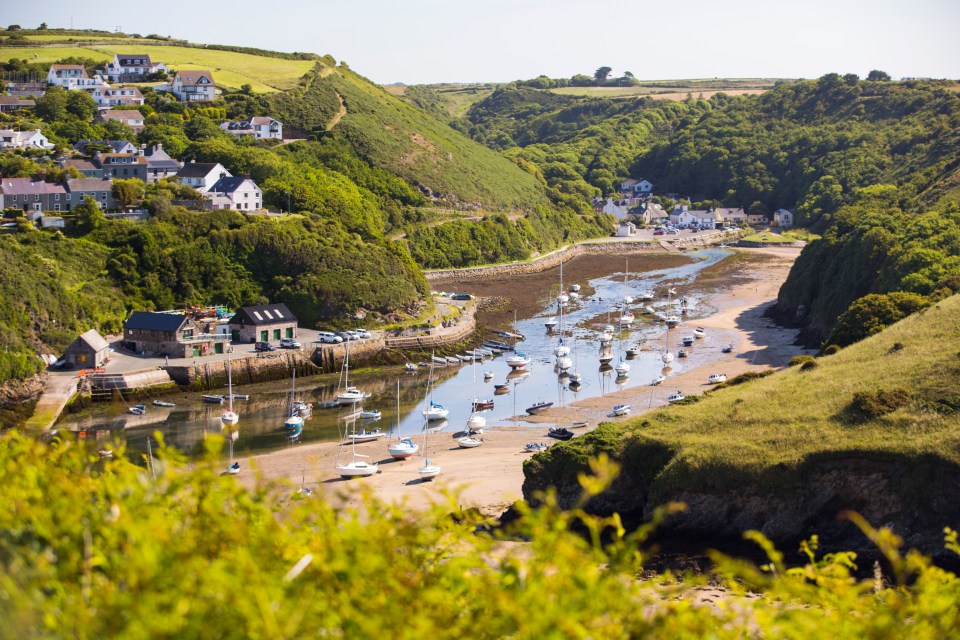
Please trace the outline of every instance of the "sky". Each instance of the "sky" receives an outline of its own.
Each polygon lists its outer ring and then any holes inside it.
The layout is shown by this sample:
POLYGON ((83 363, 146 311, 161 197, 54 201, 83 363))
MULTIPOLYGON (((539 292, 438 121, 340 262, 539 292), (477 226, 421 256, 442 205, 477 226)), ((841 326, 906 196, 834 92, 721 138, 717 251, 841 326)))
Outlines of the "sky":
POLYGON ((661 0, 484 0, 480 2, 421 0, 294 0, 211 2, 168 0, 152 3, 119 3, 114 0, 5 0, 1 22, 33 28, 46 21, 51 28, 95 28, 143 34, 155 33, 200 42, 328 54, 377 83, 503 82, 540 76, 567 77, 580 73, 590 75, 601 66, 611 66, 614 78, 629 70, 640 80, 707 78, 815 78, 831 72, 865 75, 872 69, 880 69, 895 77, 960 78, 960 0, 681 0, 672 2, 661 0))

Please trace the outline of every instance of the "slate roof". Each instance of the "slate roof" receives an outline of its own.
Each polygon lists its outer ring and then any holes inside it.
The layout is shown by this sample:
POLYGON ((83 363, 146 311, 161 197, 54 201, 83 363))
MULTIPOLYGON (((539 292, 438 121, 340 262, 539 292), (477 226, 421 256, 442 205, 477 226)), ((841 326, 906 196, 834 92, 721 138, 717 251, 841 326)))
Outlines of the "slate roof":
POLYGON ((113 180, 101 178, 76 178, 67 180, 67 189, 71 192, 80 192, 112 190, 113 180))
POLYGON ((146 330, 166 332, 176 332, 189 319, 187 315, 138 311, 134 311, 124 325, 124 329, 131 329, 146 330))
POLYGON ((212 73, 208 70, 182 70, 177 72, 177 77, 179 77, 181 82, 184 86, 193 86, 198 85, 201 78, 206 78, 206 83, 202 86, 210 86, 214 84, 212 73))
POLYGON ((117 55, 117 61, 121 67, 133 67, 152 66, 150 56, 145 54, 126 54, 122 56, 117 55), (141 62, 134 62, 137 60, 141 60, 141 62))
POLYGON ((92 329, 80 335, 77 340, 85 343, 92 349, 98 352, 109 348, 109 344, 96 330, 92 329))
POLYGON ((267 325, 284 323, 297 322, 296 318, 283 303, 275 304, 241 307, 231 319, 229 324, 242 326, 249 325, 267 325))
POLYGON ((41 181, 35 181, 30 178, 5 178, 0 181, 0 191, 6 195, 25 195, 67 193, 61 184, 57 184, 48 183, 41 181))
POLYGON ((35 107, 35 101, 31 100, 22 100, 17 96, 0 96, 0 105, 10 105, 22 107, 35 107))
POLYGON ((211 186, 209 190, 211 192, 224 193, 233 193, 243 185, 243 183, 249 181, 256 187, 256 185, 251 179, 241 176, 234 177, 226 176, 220 178, 215 184, 211 186))
POLYGON ((183 178, 202 178, 207 176, 219 166, 222 167, 219 163, 201 163, 192 162, 188 163, 185 163, 176 176, 183 178))
POLYGON ((107 145, 111 147, 115 153, 121 153, 123 149, 128 147, 128 145, 133 148, 132 152, 136 152, 136 146, 125 140, 82 140, 74 144, 74 149, 85 154, 87 145, 93 144, 102 145, 107 145))

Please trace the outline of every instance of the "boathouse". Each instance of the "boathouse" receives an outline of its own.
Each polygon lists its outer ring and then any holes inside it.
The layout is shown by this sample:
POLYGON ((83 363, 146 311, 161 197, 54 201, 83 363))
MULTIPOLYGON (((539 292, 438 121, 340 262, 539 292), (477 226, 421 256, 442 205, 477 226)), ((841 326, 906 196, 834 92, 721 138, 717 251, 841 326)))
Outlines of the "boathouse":
POLYGON ((275 304, 241 307, 231 319, 229 324, 233 341, 246 343, 278 341, 282 339, 295 339, 297 335, 298 320, 283 303, 275 304))
POLYGON ((62 357, 62 361, 73 368, 102 368, 109 354, 109 344, 96 330, 92 329, 81 335, 67 347, 62 357))

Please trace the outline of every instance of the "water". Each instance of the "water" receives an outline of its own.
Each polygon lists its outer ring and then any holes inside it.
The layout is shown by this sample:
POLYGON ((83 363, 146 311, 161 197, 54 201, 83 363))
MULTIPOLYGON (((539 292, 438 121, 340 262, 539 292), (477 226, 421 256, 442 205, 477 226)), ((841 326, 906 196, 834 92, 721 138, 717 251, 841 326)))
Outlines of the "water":
MULTIPOLYGON (((553 402, 555 407, 621 389, 647 385, 664 370, 660 355, 666 347, 676 355, 681 336, 691 334, 692 325, 668 331, 662 323, 640 311, 648 304, 658 311, 677 310, 677 298, 665 298, 667 286, 692 288, 700 272, 731 254, 728 250, 709 249, 690 254, 691 263, 644 273, 631 273, 625 286, 623 271, 580 282, 582 298, 566 304, 563 316, 563 332, 547 333, 543 320, 559 315, 556 302, 560 282, 544 287, 537 314, 519 320, 512 329, 527 336, 517 347, 532 359, 526 373, 512 373, 504 355, 476 363, 434 368, 433 399, 451 411, 445 423, 430 423, 432 428, 452 433, 463 430, 474 398, 495 400, 495 408, 485 413, 488 426, 522 424, 526 408, 540 401, 553 402), (615 332, 610 371, 599 370, 600 333, 604 324, 616 324, 623 298, 650 289, 658 295, 653 302, 636 301, 628 306, 638 318, 629 329, 615 332), (574 391, 554 369, 554 351, 561 336, 573 352, 574 368, 583 375, 582 387, 574 391), (612 369, 625 355, 626 349, 639 341, 647 349, 628 361, 632 368, 627 378, 619 378, 612 369), (509 394, 494 395, 494 383, 510 382, 509 394), (484 372, 493 372, 493 379, 484 380, 484 372)), ((200 403, 199 394, 182 394, 164 398, 178 404, 175 408, 160 408, 149 405, 145 416, 128 415, 126 403, 96 405, 86 414, 64 417, 57 428, 83 432, 83 437, 111 440, 122 436, 131 451, 146 451, 147 437, 160 430, 166 442, 191 455, 200 452, 206 434, 221 433, 221 406, 200 403)), ((384 371, 351 371, 350 383, 371 394, 363 408, 381 410, 382 419, 367 423, 344 409, 316 409, 306 421, 299 442, 338 441, 347 430, 379 427, 389 432, 397 422, 403 436, 422 433, 429 369, 423 367, 413 375, 396 368, 384 371), (396 410, 396 381, 400 382, 400 416, 396 410)), ((235 454, 267 451, 294 445, 289 442, 283 424, 288 412, 290 381, 245 386, 240 390, 252 399, 233 403, 240 416, 238 435, 232 446, 235 454)), ((297 380, 297 398, 317 405, 336 397, 336 375, 297 380)), ((690 322, 708 313, 701 293, 686 293, 690 322)), ((676 358, 667 374, 682 372, 686 362, 676 358)), ((690 352, 711 341, 699 339, 690 352)))

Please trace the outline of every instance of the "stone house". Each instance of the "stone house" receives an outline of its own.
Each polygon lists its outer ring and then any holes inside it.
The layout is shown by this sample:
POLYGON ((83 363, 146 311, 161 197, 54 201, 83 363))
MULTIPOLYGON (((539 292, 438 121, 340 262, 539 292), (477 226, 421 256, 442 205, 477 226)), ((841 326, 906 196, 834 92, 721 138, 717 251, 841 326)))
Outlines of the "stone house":
POLYGON ((78 178, 67 180, 67 211, 71 210, 72 206, 82 204, 87 196, 93 197, 103 211, 114 210, 117 206, 112 194, 113 180, 105 178, 78 178))
POLYGON ((147 165, 147 182, 154 183, 161 179, 176 176, 184 164, 175 159, 171 158, 163 149, 162 143, 157 143, 156 145, 148 149, 145 145, 141 145, 141 152, 146 159, 147 165))
POLYGON ((91 329, 81 335, 67 347, 61 359, 66 363, 78 369, 87 368, 99 368, 103 366, 109 354, 109 343, 95 330, 91 329))
POLYGON ((146 158, 139 152, 132 154, 113 154, 96 152, 91 160, 92 164, 102 170, 102 177, 112 179, 127 179, 136 178, 147 183, 148 165, 146 158))
POLYGON ((298 323, 296 318, 283 303, 275 304, 244 307, 240 308, 230 320, 229 325, 233 341, 242 343, 278 341, 283 338, 296 339, 298 323))
POLYGON ((200 328, 192 317, 184 314, 135 311, 124 325, 124 347, 138 354, 167 356, 176 358, 197 357, 224 352, 224 346, 230 337, 220 334, 202 334, 200 328))

